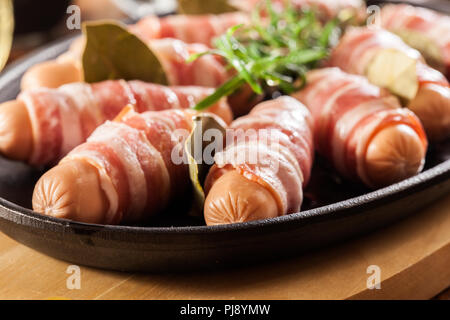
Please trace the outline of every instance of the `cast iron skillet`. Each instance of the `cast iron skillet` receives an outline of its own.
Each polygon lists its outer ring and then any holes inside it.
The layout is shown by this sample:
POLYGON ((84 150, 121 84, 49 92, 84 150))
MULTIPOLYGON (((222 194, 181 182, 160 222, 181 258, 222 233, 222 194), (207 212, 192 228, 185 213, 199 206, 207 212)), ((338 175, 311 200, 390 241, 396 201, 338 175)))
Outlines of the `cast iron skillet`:
MULTIPOLYGON (((432 146, 427 157, 427 165, 424 172, 416 176, 385 188, 375 191, 368 190, 363 186, 340 180, 321 158, 315 164, 312 181, 305 192, 305 199, 302 212, 278 218, 246 223, 209 227, 204 226, 202 221, 183 215, 189 202, 178 201, 181 205, 172 207, 160 217, 148 222, 146 226, 109 226, 80 223, 42 216, 31 211, 31 197, 34 184, 43 172, 19 163, 0 158, 0 230, 12 238, 45 254, 76 264, 123 271, 183 271, 242 265, 290 256, 297 256, 303 252, 363 234, 401 219, 430 204, 440 197, 450 192, 450 142, 432 146)), ((19 80, 27 69, 38 62, 53 58, 66 50, 71 39, 66 39, 48 47, 9 67, 0 77, 0 101, 14 99, 19 92, 19 80)))

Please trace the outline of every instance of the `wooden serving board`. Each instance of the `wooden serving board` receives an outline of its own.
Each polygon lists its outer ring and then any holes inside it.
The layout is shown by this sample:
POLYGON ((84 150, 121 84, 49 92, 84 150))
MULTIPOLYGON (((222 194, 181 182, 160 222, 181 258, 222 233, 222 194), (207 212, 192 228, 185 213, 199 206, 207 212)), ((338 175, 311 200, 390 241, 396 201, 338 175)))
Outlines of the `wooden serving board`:
POLYGON ((216 299, 429 299, 450 286, 450 194, 430 207, 396 224, 362 237, 293 259, 268 264, 215 272, 182 274, 134 274, 104 271, 80 266, 80 289, 68 289, 67 282, 73 283, 67 271, 70 264, 40 254, 0 234, 0 299, 216 299), (374 274, 366 272, 369 265, 377 265, 381 271, 381 289, 367 289, 367 278, 374 274))

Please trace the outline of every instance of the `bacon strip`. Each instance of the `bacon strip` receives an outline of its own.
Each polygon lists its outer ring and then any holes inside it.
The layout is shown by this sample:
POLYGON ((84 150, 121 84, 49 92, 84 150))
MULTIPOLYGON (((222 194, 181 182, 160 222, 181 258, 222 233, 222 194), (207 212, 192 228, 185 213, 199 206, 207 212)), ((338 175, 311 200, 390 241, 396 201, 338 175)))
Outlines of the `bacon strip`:
MULTIPOLYGON (((29 159, 29 163, 35 166, 53 164, 75 147, 85 141, 90 134, 101 124, 116 117, 127 103, 136 106, 137 111, 142 112, 155 110, 178 109, 186 109, 212 93, 213 89, 196 87, 168 87, 136 81, 127 82, 120 80, 118 81, 106 81, 90 85, 83 83, 68 84, 56 89, 39 88, 21 93, 18 98, 24 102, 30 116, 33 135, 33 152, 29 159)), ((225 100, 222 100, 209 110, 223 116, 225 121, 231 121, 231 112, 225 100)))
POLYGON ((174 164, 169 154, 176 145, 173 135, 176 130, 184 130, 187 137, 193 126, 192 116, 193 112, 189 110, 150 111, 140 114, 130 109, 125 110, 116 120, 107 122, 96 129, 86 142, 82 144, 69 153, 61 162, 62 163, 76 159, 86 161, 95 166, 98 170, 102 185, 109 203, 108 219, 105 223, 126 223, 140 221, 164 209, 172 198, 189 185, 188 168, 186 163, 174 164))
MULTIPOLYGON (((200 43, 187 43, 177 39, 170 38, 156 39, 144 40, 158 58, 165 72, 167 78, 170 85, 174 86, 181 85, 205 86, 210 87, 218 87, 230 77, 224 65, 221 60, 213 56, 209 55, 202 56, 192 62, 188 63, 187 60, 191 55, 208 51, 209 47, 200 43)), ((79 38, 71 47, 68 52, 64 53, 58 60, 70 60, 76 62, 81 68, 81 59, 83 51, 81 48, 84 44, 83 39, 79 38)))
POLYGON ((434 141, 445 140, 450 134, 450 90, 449 83, 444 75, 426 64, 418 51, 408 46, 397 36, 383 29, 371 28, 349 28, 341 39, 339 44, 332 50, 328 65, 341 68, 344 72, 369 76, 371 80, 378 84, 384 85, 384 80, 388 80, 392 84, 386 86, 401 97, 405 98, 405 105, 416 113, 422 122, 430 139, 434 141), (398 79, 391 79, 392 75, 386 75, 386 79, 381 78, 384 74, 379 74, 377 79, 373 75, 376 71, 372 66, 377 66, 377 58, 391 51, 401 53, 412 60, 415 66, 412 73, 398 79), (392 81, 409 81, 413 86, 402 87, 392 81))
POLYGON ((142 19, 134 25, 130 25, 130 31, 134 33, 145 41, 153 39, 173 38, 181 40, 187 43, 199 43, 211 46, 214 38, 223 34, 230 27, 241 24, 247 24, 250 20, 248 15, 240 12, 234 12, 215 15, 172 15, 162 18, 155 16, 149 16, 142 19))
POLYGON ((419 52, 405 44, 399 37, 385 30, 374 28, 348 28, 338 45, 333 51, 329 60, 329 65, 338 67, 344 71, 350 73, 364 75, 371 61, 381 50, 392 49, 403 53, 407 56, 417 61, 417 78, 420 86, 431 83, 444 86, 448 86, 448 82, 444 75, 425 64, 423 58, 419 52))
POLYGON ((294 95, 294 97, 309 107, 314 119, 314 129, 315 145, 318 152, 328 158, 333 164, 340 174, 348 178, 362 181, 369 186, 373 186, 365 171, 364 160, 366 151, 371 140, 378 132, 389 125, 404 124, 412 128, 421 139, 425 151, 427 147, 427 140, 419 119, 410 111, 402 108, 397 99, 386 91, 369 83, 366 78, 360 76, 347 74, 336 68, 326 68, 308 72, 308 84, 304 89, 294 95))
POLYGON ((227 138, 228 144, 224 150, 215 155, 215 165, 211 168, 205 183, 205 190, 208 191, 217 180, 228 171, 235 170, 247 178, 258 183, 268 190, 277 201, 280 215, 299 212, 303 200, 302 189, 309 179, 313 158, 312 118, 306 107, 289 97, 282 97, 275 100, 271 100, 260 104, 253 109, 249 115, 240 118, 232 123, 233 134, 231 143, 227 138))
POLYGON ((223 64, 213 56, 207 55, 201 57, 192 62, 188 63, 186 61, 191 55, 208 51, 208 47, 201 44, 188 44, 180 40, 167 38, 167 39, 155 40, 149 41, 149 46, 158 57, 166 73, 168 80, 171 85, 192 85, 213 87, 217 87, 227 80, 229 76, 223 64))
POLYGON ((390 4, 383 7, 381 13, 381 21, 382 27, 387 29, 402 36, 406 32, 413 32, 425 37, 434 42, 439 51, 436 58, 440 61, 432 61, 441 64, 443 72, 449 77, 450 75, 450 17, 439 13, 429 9, 402 4, 395 5, 390 4))
MULTIPOLYGON (((227 80, 229 76, 219 60, 211 56, 204 56, 190 64, 184 63, 191 54, 207 51, 213 39, 222 34, 229 28, 236 25, 249 23, 249 14, 240 12, 215 15, 199 15, 195 16, 175 15, 162 18, 151 16, 144 18, 137 23, 129 26, 129 30, 138 36, 149 45, 161 61, 168 77, 170 85, 195 85, 217 87, 227 80)), ((326 20, 332 19, 344 10, 352 10, 359 21, 365 17, 365 6, 362 0, 341 0, 337 1, 317 0, 297 0, 292 3, 299 9, 311 8, 317 11, 322 18, 326 20)), ((81 68, 81 56, 83 51, 84 39, 79 37, 73 44, 68 51, 59 57, 59 61, 73 61, 81 68)), ((248 1, 243 3, 240 1, 233 4, 238 8, 249 11, 253 9, 258 1, 248 1)), ((275 7, 282 7, 283 0, 274 2, 275 7)))

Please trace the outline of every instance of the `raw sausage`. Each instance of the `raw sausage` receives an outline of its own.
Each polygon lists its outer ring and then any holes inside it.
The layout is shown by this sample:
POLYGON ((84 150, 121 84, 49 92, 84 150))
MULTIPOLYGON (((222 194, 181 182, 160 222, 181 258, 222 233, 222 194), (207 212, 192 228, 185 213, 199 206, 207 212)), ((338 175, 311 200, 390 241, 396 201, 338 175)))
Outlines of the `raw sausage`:
MULTIPOLYGON (((16 160, 25 161, 34 166, 53 164, 76 146, 82 143, 93 132, 95 128, 106 120, 111 120, 128 104, 135 105, 138 112, 179 108, 184 109, 192 107, 197 102, 212 93, 214 89, 201 87, 168 87, 136 81, 127 82, 119 80, 101 82, 90 85, 85 83, 74 83, 65 85, 57 89, 40 88, 22 92, 17 99, 0 105, 0 152, 7 157, 16 160)), ((220 116, 225 122, 230 123, 233 117, 227 102, 223 99, 207 110, 220 116)))
MULTIPOLYGON (((188 110, 150 111, 138 114, 128 106, 114 121, 109 121, 97 128, 87 141, 74 149, 56 166, 43 175, 36 185, 33 195, 33 209, 42 214, 84 222, 107 224, 132 223, 144 221, 165 209, 169 202, 173 200, 190 185, 188 166, 184 161, 176 165, 172 158, 172 151, 182 144, 192 128, 194 111, 188 110), (187 133, 180 139, 175 139, 174 133, 180 129, 187 133)), ((222 123, 220 118, 215 118, 222 123)))
POLYGON ((215 155, 215 164, 210 170, 205 183, 205 189, 207 193, 204 209, 205 222, 210 225, 242 222, 279 216, 300 211, 303 198, 303 187, 308 183, 313 160, 313 153, 312 118, 307 108, 291 97, 284 96, 277 99, 264 102, 258 105, 247 115, 236 120, 232 123, 233 139, 230 144, 229 140, 225 149, 215 155))
POLYGON ((381 11, 381 23, 382 27, 398 35, 409 45, 420 51, 424 56, 429 64, 450 77, 450 17, 429 9, 421 7, 416 7, 405 4, 389 4, 384 6, 381 11))
MULTIPOLYGON (((181 40, 181 42, 172 42, 172 44, 182 48, 186 46, 185 44, 194 43, 203 44, 209 46, 213 38, 222 34, 231 26, 243 23, 247 23, 249 19, 247 14, 237 12, 218 15, 202 15, 196 16, 174 15, 161 18, 154 16, 149 16, 142 19, 135 24, 129 26, 129 31, 137 35, 145 42, 158 39, 171 38, 181 40)), ((84 37, 79 37, 72 44, 68 51, 56 59, 38 64, 31 68, 24 74, 21 85, 23 90, 40 87, 56 88, 64 84, 83 81, 83 74, 81 64, 81 56, 84 49, 84 37)), ((200 83, 190 83, 186 84, 178 83, 170 83, 173 85, 203 85, 200 83)), ((156 47, 158 47, 158 41, 153 41, 156 47)), ((208 50, 207 46, 201 50, 208 50)), ((200 72, 198 73, 208 74, 208 72, 200 72)), ((212 86, 210 83, 205 86, 212 86)))
POLYGON ((172 15, 162 18, 155 16, 149 16, 142 19, 135 24, 130 26, 129 30, 144 40, 168 38, 172 38, 181 40, 187 43, 200 43, 211 46, 214 38, 225 33, 229 27, 241 24, 247 24, 250 19, 249 15, 241 12, 232 12, 214 15, 212 14, 200 15, 172 15))
MULTIPOLYGON (((156 55, 160 61, 168 79, 170 85, 196 85, 201 86, 216 87, 223 83, 230 76, 223 65, 219 60, 212 56, 208 55, 203 56, 191 63, 185 61, 193 54, 207 51, 209 48, 202 44, 188 44, 180 40, 168 38, 148 41, 148 44, 156 55)), ((22 78, 21 88, 25 90, 42 87, 52 88, 56 88, 64 84, 83 81, 82 69, 81 64, 82 49, 84 45, 82 41, 77 41, 72 45, 71 49, 56 60, 49 61, 38 64, 29 69, 22 78)))
POLYGON ((333 49, 329 62, 330 66, 338 67, 347 72, 366 76, 374 84, 388 89, 393 93, 401 98, 405 105, 414 111, 420 118, 430 140, 435 141, 444 140, 450 136, 450 89, 448 81, 443 74, 425 64, 423 59, 418 51, 409 47, 397 36, 385 30, 374 28, 349 28, 346 32, 337 47, 333 49))
POLYGON ((419 119, 409 110, 402 108, 397 98, 392 95, 387 91, 369 83, 365 77, 345 73, 337 68, 326 68, 310 71, 307 76, 308 85, 293 96, 308 106, 314 118, 315 138, 315 145, 318 152, 329 159, 340 174, 347 178, 360 181, 372 188, 382 187, 403 180, 416 174, 423 169, 427 147, 427 139, 419 119))

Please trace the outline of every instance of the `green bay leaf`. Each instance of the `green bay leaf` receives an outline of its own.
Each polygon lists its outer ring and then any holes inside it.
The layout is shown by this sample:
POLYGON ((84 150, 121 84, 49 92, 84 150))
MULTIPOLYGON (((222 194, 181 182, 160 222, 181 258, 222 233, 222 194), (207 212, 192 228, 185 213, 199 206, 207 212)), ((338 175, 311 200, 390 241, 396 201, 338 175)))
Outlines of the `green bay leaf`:
POLYGON ((82 59, 82 63, 84 75, 84 80, 89 83, 115 79, 134 80, 138 80, 167 85, 168 81, 162 65, 153 51, 138 37, 127 30, 125 25, 111 21, 99 21, 95 22, 88 22, 83 24, 83 32, 86 38, 86 43, 82 59))

